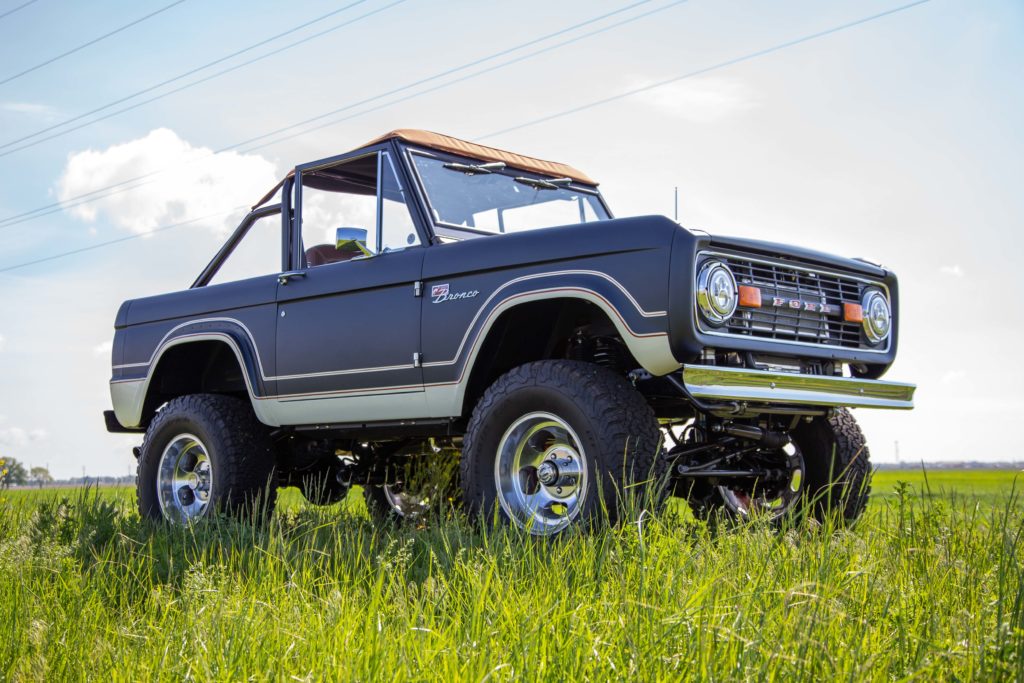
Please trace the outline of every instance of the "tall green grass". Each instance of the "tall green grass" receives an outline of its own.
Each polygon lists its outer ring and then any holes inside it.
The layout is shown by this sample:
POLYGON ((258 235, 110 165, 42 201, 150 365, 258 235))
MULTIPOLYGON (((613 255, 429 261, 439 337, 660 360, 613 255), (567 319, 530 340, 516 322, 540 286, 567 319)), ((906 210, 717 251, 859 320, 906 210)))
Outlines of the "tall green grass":
POLYGON ((290 493, 270 522, 259 527, 217 519, 187 530, 140 521, 129 489, 0 493, 0 678, 15 680, 563 680, 659 679, 712 680, 1024 680, 1024 507, 1008 474, 1001 485, 979 491, 933 487, 921 477, 913 485, 888 472, 875 480, 875 495, 864 518, 850 530, 809 523, 780 532, 755 523, 741 527, 696 523, 678 507, 654 516, 635 509, 627 522, 614 529, 541 542, 516 531, 459 519, 432 520, 418 529, 372 526, 357 496, 329 509, 306 506, 290 493))

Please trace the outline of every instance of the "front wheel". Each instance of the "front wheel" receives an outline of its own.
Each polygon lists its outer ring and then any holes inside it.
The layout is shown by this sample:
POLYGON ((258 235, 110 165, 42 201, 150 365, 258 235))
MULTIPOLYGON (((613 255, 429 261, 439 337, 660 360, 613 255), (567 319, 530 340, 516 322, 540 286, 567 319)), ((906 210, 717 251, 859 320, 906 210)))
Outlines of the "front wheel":
POLYGON ((803 492, 805 465, 801 450, 795 443, 791 442, 782 448, 772 452, 761 458, 773 464, 785 475, 771 482, 754 481, 743 484, 724 484, 716 487, 716 493, 731 516, 741 519, 759 518, 774 521, 782 520, 799 507, 803 492))
POLYGON ((853 523, 864 511, 870 489, 870 455, 863 434, 850 411, 846 408, 803 422, 790 432, 791 441, 785 448, 756 455, 751 467, 785 472, 786 476, 767 482, 753 479, 720 485, 699 495, 690 495, 691 509, 698 518, 711 518, 719 509, 734 518, 742 520, 755 518, 778 522, 808 513, 820 521, 832 516, 842 523, 853 523))
POLYGON ((208 394, 196 394, 173 399, 161 408, 148 427, 141 449, 137 471, 137 500, 140 514, 145 518, 187 524, 219 511, 239 516, 266 517, 272 511, 276 500, 275 459, 266 428, 257 420, 247 402, 233 397, 208 394))
POLYGON ((502 518, 536 536, 552 536, 574 526, 591 526, 606 514, 609 522, 617 522, 628 495, 648 492, 658 498, 660 433, 657 420, 642 395, 622 377, 602 367, 578 361, 550 360, 524 364, 501 377, 487 390, 474 411, 466 433, 461 468, 464 500, 470 512, 485 516, 497 508, 502 518))
POLYGON ((820 521, 832 515, 840 523, 851 523, 860 517, 866 507, 870 491, 870 453, 864 436, 852 413, 846 407, 834 411, 827 417, 819 417, 799 425, 792 433, 792 437, 803 453, 806 471, 805 504, 820 521))

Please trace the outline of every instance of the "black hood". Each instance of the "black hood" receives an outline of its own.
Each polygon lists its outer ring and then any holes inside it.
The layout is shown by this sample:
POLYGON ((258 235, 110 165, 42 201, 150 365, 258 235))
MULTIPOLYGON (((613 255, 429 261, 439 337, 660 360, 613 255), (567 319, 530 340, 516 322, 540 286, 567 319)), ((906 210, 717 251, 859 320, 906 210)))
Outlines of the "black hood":
POLYGON ((876 277, 883 277, 888 273, 884 268, 866 261, 842 257, 827 253, 798 246, 753 239, 737 237, 710 235, 710 244, 716 247, 731 249, 746 253, 755 253, 767 256, 792 259, 805 263, 814 263, 876 277))

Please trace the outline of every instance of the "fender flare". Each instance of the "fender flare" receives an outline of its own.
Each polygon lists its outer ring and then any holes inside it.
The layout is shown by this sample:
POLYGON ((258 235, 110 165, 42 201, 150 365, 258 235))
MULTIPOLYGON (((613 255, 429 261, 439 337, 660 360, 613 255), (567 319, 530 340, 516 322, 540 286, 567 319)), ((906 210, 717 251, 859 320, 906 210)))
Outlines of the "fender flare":
POLYGON ((145 375, 141 377, 115 379, 110 382, 112 403, 118 422, 127 428, 141 427, 145 405, 150 393, 150 386, 164 356, 170 350, 184 345, 208 341, 216 341, 230 348, 242 373, 250 403, 259 420, 268 424, 269 415, 262 408, 259 397, 267 394, 258 353, 252 344, 250 334, 240 322, 227 319, 193 321, 173 329, 160 341, 148 362, 124 365, 118 367, 148 366, 145 375), (187 331, 191 328, 200 328, 193 331, 187 331))
POLYGON ((565 299, 581 300, 593 304, 606 315, 631 353, 643 368, 655 375, 665 375, 682 367, 671 352, 667 326, 667 314, 662 311, 649 312, 644 310, 621 284, 604 274, 591 271, 576 271, 562 274, 540 274, 541 278, 550 275, 567 275, 573 277, 560 277, 561 281, 545 288, 512 288, 501 298, 491 295, 496 300, 486 302, 470 325, 453 360, 424 363, 424 367, 434 367, 461 363, 461 369, 455 382, 443 382, 426 387, 448 385, 454 392, 453 401, 461 413, 466 412, 465 396, 478 355, 500 316, 518 306, 537 301, 565 299), (633 326, 642 326, 639 331, 633 326))

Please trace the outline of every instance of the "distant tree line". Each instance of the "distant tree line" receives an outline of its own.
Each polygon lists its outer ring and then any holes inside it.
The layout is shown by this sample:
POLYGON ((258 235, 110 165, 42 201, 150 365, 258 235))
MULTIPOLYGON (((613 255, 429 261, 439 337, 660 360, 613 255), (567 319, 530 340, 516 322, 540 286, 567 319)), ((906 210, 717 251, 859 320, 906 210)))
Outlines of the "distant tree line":
POLYGON ((38 466, 28 469, 16 459, 8 457, 0 457, 0 488, 7 488, 11 486, 22 486, 30 484, 35 484, 41 487, 46 484, 54 481, 47 468, 38 466))

